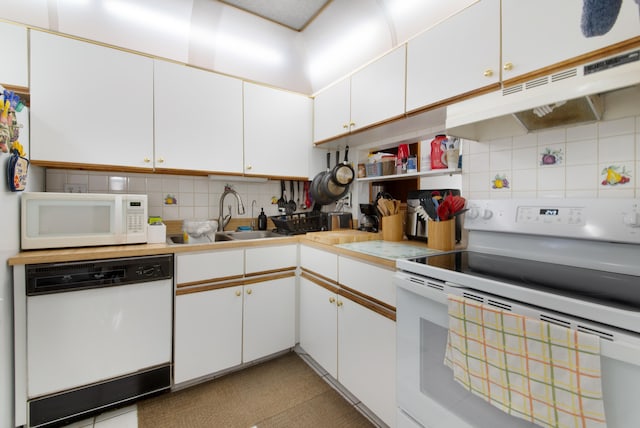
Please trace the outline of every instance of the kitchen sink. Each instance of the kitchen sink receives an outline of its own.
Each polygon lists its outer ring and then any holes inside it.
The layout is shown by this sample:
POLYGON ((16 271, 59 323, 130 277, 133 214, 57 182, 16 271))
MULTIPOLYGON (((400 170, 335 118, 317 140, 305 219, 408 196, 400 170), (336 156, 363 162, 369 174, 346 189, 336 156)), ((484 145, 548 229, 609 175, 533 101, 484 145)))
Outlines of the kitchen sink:
MULTIPOLYGON (((272 231, 236 231, 238 232, 229 231, 227 232, 216 232, 214 236, 216 242, 240 240, 259 239, 281 237, 286 236, 272 231)), ((211 242, 203 239, 196 240, 192 239, 186 242, 185 242, 182 234, 178 235, 171 235, 167 236, 167 244, 174 245, 194 244, 203 243, 207 243, 211 242)))
POLYGON ((257 231, 247 231, 225 232, 218 232, 216 235, 216 241, 218 234, 224 234, 231 238, 229 240, 238 240, 259 239, 279 237, 283 237, 286 236, 272 231, 266 230, 259 230, 257 231))

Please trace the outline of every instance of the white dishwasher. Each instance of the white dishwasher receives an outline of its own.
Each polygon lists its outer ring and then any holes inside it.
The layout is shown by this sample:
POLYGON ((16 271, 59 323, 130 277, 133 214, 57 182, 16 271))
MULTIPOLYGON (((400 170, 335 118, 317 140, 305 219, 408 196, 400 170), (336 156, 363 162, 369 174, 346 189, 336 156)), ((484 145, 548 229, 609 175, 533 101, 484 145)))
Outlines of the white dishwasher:
POLYGON ((15 300, 16 384, 16 425, 41 426, 58 423, 129 402, 146 395, 168 389, 171 383, 173 286, 173 255, 154 256, 29 265, 15 271, 16 276, 24 275, 24 281, 16 280, 15 300))

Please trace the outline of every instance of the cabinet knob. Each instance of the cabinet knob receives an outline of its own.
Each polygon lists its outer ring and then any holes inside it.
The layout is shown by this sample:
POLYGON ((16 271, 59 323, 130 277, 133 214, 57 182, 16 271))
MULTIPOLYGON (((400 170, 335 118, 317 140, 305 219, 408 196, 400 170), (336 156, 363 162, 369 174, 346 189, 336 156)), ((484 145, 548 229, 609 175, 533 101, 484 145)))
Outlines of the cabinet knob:
POLYGON ((329 303, 331 303, 331 304, 335 303, 336 299, 334 297, 330 297, 329 299, 329 303))
POLYGON ((489 69, 485 70, 483 74, 485 77, 489 77, 493 76, 493 71, 492 69, 489 69))
POLYGON ((146 157, 142 160, 146 163, 150 163, 151 162, 150 158, 146 157))
POLYGON ((513 68, 513 64, 509 62, 508 62, 504 64, 503 69, 506 71, 511 71, 513 68))
POLYGON ((352 121, 349 123, 349 127, 355 127, 356 125, 356 123, 352 121))
POLYGON ((343 123, 343 129, 348 129, 349 125, 345 123, 344 125, 343 123))
POLYGON ((340 307, 344 304, 343 303, 342 301, 338 301, 337 304, 338 307, 340 307))
POLYGON ((247 289, 246 293, 250 295, 251 293, 252 295, 252 289, 247 289))
POLYGON ((161 157, 157 160, 157 163, 161 164, 164 163, 164 159, 165 158, 161 157))
POLYGON ((241 292, 240 290, 236 290, 235 295, 239 297, 240 295, 241 297, 241 292))
POLYGON ((246 170, 251 170, 252 168, 252 166, 253 165, 249 164, 246 166, 246 170))

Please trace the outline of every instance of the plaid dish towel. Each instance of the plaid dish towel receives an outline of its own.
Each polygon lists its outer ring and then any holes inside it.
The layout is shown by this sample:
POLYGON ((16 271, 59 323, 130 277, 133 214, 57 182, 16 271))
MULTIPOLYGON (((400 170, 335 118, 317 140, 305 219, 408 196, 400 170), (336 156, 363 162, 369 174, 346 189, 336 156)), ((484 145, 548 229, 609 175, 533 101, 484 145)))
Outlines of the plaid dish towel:
POLYGON ((494 308, 465 298, 449 295, 448 300, 449 328, 445 362, 453 371, 454 379, 470 391, 507 413, 544 427, 570 428, 606 428, 601 382, 599 337, 494 308))

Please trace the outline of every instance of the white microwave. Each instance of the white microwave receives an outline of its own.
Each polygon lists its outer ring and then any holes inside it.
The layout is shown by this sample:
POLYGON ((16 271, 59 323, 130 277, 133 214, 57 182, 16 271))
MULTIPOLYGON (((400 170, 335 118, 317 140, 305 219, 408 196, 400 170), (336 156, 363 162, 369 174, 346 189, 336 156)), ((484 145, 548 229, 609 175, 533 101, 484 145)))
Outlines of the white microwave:
POLYGON ((147 242, 147 195, 73 193, 36 192, 24 192, 21 201, 21 249, 38 249, 130 244, 147 242))

